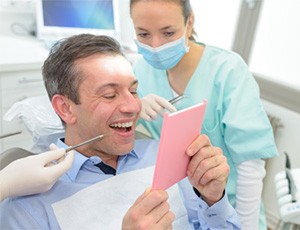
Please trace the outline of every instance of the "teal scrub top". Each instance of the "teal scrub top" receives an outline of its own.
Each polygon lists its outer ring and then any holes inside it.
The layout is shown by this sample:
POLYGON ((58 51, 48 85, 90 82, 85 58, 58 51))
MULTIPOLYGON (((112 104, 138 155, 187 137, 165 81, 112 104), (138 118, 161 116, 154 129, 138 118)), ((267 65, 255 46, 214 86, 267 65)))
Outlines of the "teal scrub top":
MULTIPOLYGON (((213 145, 222 148, 224 154, 230 166, 230 172, 226 189, 231 203, 235 208, 236 201, 235 192, 237 177, 236 166, 244 161, 261 158, 262 159, 268 158, 278 155, 273 135, 273 131, 265 111, 260 100, 258 86, 247 66, 240 56, 236 53, 211 46, 205 46, 202 57, 184 92, 184 99, 174 105, 179 110, 196 104, 202 102, 205 98, 208 101, 201 133, 208 135, 213 145)), ((174 97, 172 89, 169 84, 166 71, 153 68, 144 59, 140 59, 134 66, 134 72, 139 82, 138 93, 141 98, 151 93, 156 94, 169 100, 174 97)), ((149 131, 153 138, 159 139, 163 120, 159 115, 157 120, 149 122, 140 119, 140 123, 149 131)))

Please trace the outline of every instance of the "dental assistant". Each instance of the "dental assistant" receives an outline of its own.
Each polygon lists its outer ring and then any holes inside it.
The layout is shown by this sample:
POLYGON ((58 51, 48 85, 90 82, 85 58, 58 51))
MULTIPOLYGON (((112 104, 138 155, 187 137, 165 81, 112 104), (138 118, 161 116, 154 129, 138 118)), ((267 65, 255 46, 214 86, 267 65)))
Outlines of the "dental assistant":
POLYGON ((264 159, 276 156, 277 152, 274 140, 272 129, 259 97, 259 88, 246 64, 238 54, 195 41, 193 28, 194 16, 189 0, 130 0, 130 12, 136 34, 136 42, 138 51, 143 57, 134 67, 135 74, 139 82, 138 94, 142 100, 141 124, 149 131, 153 138, 158 139, 160 135, 162 123, 162 117, 158 116, 163 108, 171 111, 180 110, 196 104, 207 98, 208 104, 202 129, 202 133, 207 135, 210 139, 212 144, 221 148, 226 156, 231 169, 227 186, 229 199, 241 218, 242 229, 266 229, 266 222, 261 200, 263 181, 265 174, 264 159), (168 102, 170 98, 184 94, 184 99, 173 105, 168 102))

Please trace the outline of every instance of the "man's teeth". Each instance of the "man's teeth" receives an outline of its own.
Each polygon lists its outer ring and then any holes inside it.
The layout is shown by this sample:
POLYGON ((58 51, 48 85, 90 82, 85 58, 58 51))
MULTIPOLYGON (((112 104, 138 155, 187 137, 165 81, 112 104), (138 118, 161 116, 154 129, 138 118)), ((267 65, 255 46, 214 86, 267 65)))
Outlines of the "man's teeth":
POLYGON ((128 122, 124 123, 117 123, 109 125, 112 127, 121 128, 128 128, 132 126, 133 124, 133 122, 128 122))

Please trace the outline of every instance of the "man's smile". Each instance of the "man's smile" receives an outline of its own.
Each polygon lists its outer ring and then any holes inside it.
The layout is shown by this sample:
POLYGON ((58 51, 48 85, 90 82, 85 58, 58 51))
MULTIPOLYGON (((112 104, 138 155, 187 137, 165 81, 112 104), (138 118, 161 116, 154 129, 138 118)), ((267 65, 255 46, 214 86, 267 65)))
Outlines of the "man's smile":
POLYGON ((112 128, 120 132, 120 131, 123 132, 128 132, 132 130, 133 122, 134 121, 129 121, 131 122, 125 122, 121 123, 121 122, 111 124, 110 126, 109 124, 110 128, 112 128))

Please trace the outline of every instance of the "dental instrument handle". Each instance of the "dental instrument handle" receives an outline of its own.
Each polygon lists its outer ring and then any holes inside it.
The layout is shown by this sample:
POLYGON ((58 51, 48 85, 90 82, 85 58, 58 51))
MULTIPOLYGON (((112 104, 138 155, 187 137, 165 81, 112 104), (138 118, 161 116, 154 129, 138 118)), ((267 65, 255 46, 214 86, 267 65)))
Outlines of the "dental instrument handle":
POLYGON ((72 150, 82 146, 90 143, 96 140, 103 138, 105 135, 106 134, 102 134, 100 135, 95 137, 83 142, 73 146, 71 146, 66 149, 66 153, 72 150))
POLYGON ((173 104, 181 100, 181 98, 182 100, 184 96, 182 95, 180 95, 168 101, 172 104, 173 104))
POLYGON ((15 135, 20 134, 23 132, 21 130, 19 131, 14 132, 1 135, 0 134, 0 139, 8 137, 15 135))

